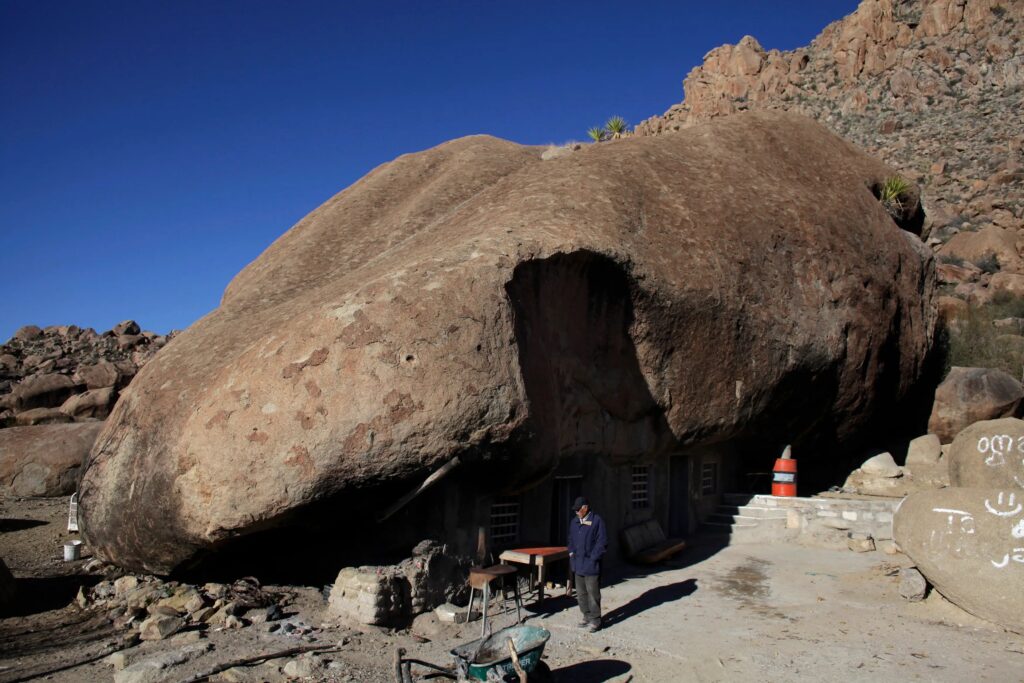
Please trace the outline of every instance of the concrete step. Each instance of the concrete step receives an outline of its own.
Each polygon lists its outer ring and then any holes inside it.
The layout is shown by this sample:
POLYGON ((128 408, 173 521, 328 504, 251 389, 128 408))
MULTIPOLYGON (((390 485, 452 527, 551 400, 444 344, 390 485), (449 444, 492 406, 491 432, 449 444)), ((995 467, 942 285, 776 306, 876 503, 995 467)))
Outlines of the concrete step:
POLYGON ((757 526, 762 520, 762 518, 719 512, 709 515, 705 522, 706 524, 726 525, 749 526, 757 526))
POLYGON ((780 508, 754 505, 744 505, 740 506, 730 505, 720 505, 716 513, 725 514, 740 515, 746 517, 752 517, 764 519, 785 519, 787 516, 786 510, 780 508))
POLYGON ((755 494, 735 493, 726 493, 722 495, 722 505, 743 506, 749 503, 753 499, 755 498, 755 494))

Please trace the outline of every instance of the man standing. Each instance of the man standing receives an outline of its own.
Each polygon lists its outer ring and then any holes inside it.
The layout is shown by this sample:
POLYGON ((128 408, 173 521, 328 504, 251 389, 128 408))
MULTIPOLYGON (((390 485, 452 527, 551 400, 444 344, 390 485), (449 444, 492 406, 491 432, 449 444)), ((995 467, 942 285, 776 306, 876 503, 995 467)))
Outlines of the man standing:
POLYGON ((607 535, 603 519, 596 513, 590 510, 587 498, 579 496, 572 505, 576 516, 570 520, 568 546, 571 572, 573 572, 579 606, 584 620, 578 625, 594 633, 601 627, 601 600, 599 582, 602 558, 607 548, 607 535))

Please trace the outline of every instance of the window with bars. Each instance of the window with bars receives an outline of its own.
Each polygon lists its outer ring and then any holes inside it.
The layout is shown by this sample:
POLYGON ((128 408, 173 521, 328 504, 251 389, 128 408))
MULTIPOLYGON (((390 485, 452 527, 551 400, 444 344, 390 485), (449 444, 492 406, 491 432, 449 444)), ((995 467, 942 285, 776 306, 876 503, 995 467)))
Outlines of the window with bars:
POLYGON ((633 509, 641 509, 650 507, 649 482, 650 466, 633 466, 631 474, 631 504, 633 509))
POLYGON ((517 541, 519 536, 519 524, 520 504, 517 496, 499 497, 491 506, 490 521, 491 545, 499 546, 517 541))
POLYGON ((717 481, 718 477, 718 462, 703 462, 701 469, 701 491, 703 495, 714 494, 717 492, 718 485, 717 481))

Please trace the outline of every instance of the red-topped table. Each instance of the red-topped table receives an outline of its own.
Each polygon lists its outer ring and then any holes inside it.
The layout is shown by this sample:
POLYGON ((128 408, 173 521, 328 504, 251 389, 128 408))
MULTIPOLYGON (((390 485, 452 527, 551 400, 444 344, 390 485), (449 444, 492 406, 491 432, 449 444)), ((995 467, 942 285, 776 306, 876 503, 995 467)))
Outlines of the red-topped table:
MULTIPOLYGON (((568 559, 569 555, 568 547, 562 546, 544 546, 542 547, 535 547, 515 548, 506 550, 500 554, 499 558, 504 564, 513 563, 537 568, 538 603, 544 599, 544 588, 546 567, 551 564, 568 559)), ((533 577, 531 568, 531 582, 533 577)))

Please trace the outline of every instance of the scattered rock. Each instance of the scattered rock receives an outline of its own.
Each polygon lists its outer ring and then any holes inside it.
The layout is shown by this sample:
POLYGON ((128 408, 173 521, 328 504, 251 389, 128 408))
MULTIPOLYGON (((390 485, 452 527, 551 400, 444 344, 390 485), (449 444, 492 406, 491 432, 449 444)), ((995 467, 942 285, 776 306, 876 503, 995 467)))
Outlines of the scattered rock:
POLYGON ((896 464, 891 454, 886 451, 870 458, 863 463, 860 468, 867 475, 886 478, 892 478, 902 476, 901 468, 896 464))
POLYGON ((141 623, 140 630, 140 638, 143 640, 162 640, 180 631, 185 625, 183 620, 176 616, 171 616, 164 614, 156 613, 141 623))
POLYGON ((873 537, 869 534, 857 532, 849 532, 847 537, 848 541, 847 543, 849 550, 856 552, 869 552, 875 550, 875 543, 873 537))
POLYGON ((283 673, 290 678, 295 679, 309 679, 314 677, 324 666, 324 661, 313 653, 306 653, 294 659, 289 660, 283 667, 283 673))
POLYGON ((115 673, 114 678, 114 683, 157 683, 166 677, 165 669, 193 660, 211 649, 212 645, 208 643, 200 643, 184 647, 175 652, 164 653, 154 657, 131 665, 115 673))
POLYGON ((916 602, 924 599, 927 592, 927 582, 922 574, 915 567, 907 567, 900 570, 899 577, 899 585, 898 589, 900 596, 909 601, 916 602))

